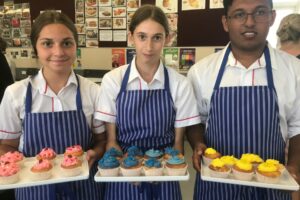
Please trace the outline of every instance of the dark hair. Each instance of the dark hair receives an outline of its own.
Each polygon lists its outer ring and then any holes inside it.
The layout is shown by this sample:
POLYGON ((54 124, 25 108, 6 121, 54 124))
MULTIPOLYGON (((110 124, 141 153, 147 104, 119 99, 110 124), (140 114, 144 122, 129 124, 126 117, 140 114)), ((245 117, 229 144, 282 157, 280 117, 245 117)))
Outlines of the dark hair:
POLYGON ((78 39, 77 30, 74 24, 70 18, 66 15, 62 13, 58 12, 54 10, 48 10, 42 13, 38 16, 33 24, 30 37, 31 38, 31 42, 35 53, 38 55, 37 52, 36 46, 37 40, 41 31, 46 25, 55 24, 60 24, 64 25, 72 32, 77 46, 78 42, 78 39))
POLYGON ((0 50, 1 52, 5 52, 7 47, 7 43, 4 39, 0 37, 0 50))
POLYGON ((148 5, 148 4, 140 7, 134 14, 131 20, 131 22, 129 28, 130 32, 133 33, 137 26, 142 22, 148 19, 150 19, 160 24, 164 27, 167 36, 168 34, 169 36, 169 26, 167 18, 163 11, 160 8, 153 5, 148 5))
MULTIPOLYGON (((229 8, 232 4, 234 0, 223 0, 224 12, 226 16, 228 14, 228 10, 229 8)), ((273 8, 273 0, 268 0, 269 4, 271 8, 272 10, 273 8)))

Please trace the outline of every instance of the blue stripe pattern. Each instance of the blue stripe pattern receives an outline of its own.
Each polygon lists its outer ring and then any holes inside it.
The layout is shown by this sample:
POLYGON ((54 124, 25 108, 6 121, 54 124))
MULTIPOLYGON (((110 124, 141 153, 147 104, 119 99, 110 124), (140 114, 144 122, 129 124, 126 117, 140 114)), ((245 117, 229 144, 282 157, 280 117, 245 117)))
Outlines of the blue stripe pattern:
MULTIPOLYGON (((24 131, 24 143, 23 152, 26 157, 36 156, 42 148, 49 147, 54 149, 59 154, 64 153, 66 147, 78 144, 82 146, 83 150, 86 151, 91 148, 92 140, 92 134, 90 130, 84 113, 81 108, 82 108, 81 97, 79 87, 79 82, 77 76, 76 76, 78 83, 77 93, 76 98, 77 110, 69 111, 45 113, 31 113, 32 98, 31 97, 31 84, 28 85, 25 107, 26 107, 26 113, 23 125, 24 131)), ((69 200, 80 200, 84 199, 95 200, 101 200, 103 197, 102 184, 94 182, 93 178, 97 170, 97 164, 96 162, 90 171, 90 176, 88 180, 77 181, 73 182, 64 183, 22 188, 16 189, 16 199, 19 200, 69 200)))
MULTIPOLYGON (((276 92, 273 82, 269 52, 267 47, 264 52, 267 65, 266 68, 267 72, 268 86, 220 87, 221 80, 230 50, 229 47, 225 54, 220 71, 218 75, 211 100, 211 105, 207 124, 208 124, 205 136, 206 144, 218 150, 223 155, 233 155, 238 158, 244 153, 254 153, 259 155, 264 159, 270 158, 279 160, 281 163, 285 163, 284 157, 285 143, 280 130, 279 111, 276 92)), ((276 199, 285 200, 292 199, 289 193, 278 190, 218 183, 214 182, 202 181, 199 173, 197 173, 194 194, 194 199, 198 200, 202 199, 209 200, 221 199, 226 200, 238 200, 242 199, 249 200, 272 200, 276 199)))
MULTIPOLYGON (((176 113, 171 95, 170 94, 168 73, 165 67, 164 69, 165 81, 165 89, 153 90, 136 90, 126 91, 130 70, 130 65, 125 73, 120 92, 116 101, 117 115, 116 119, 118 130, 117 140, 125 152, 129 146, 135 145, 145 151, 151 148, 161 149, 167 146, 172 146, 174 142, 174 126, 176 113)), ((155 199, 168 200, 182 200, 179 182, 144 183, 138 186, 125 182, 117 182, 115 183, 106 183, 105 188, 105 200, 151 200, 155 199)))

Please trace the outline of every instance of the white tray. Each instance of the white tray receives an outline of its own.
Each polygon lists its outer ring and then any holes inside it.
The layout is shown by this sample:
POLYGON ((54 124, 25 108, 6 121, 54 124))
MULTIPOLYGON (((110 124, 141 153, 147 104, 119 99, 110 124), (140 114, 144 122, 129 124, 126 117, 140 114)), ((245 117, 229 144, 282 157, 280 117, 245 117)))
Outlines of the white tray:
POLYGON ((105 177, 100 175, 99 171, 95 174, 94 179, 97 182, 149 182, 156 181, 154 182, 169 181, 188 181, 190 177, 188 170, 187 171, 185 175, 179 176, 170 176, 166 174, 166 170, 164 170, 164 175, 162 176, 145 176, 144 172, 142 169, 142 174, 139 176, 123 176, 120 171, 120 173, 119 176, 114 177, 110 176, 110 177, 105 176, 105 177))
POLYGON ((32 181, 30 177, 30 173, 28 173, 30 169, 33 165, 37 158, 33 157, 27 158, 23 161, 21 169, 19 173, 19 181, 13 184, 9 184, 5 185, 0 184, 0 190, 16 188, 28 187, 33 186, 58 183, 80 180, 88 179, 89 175, 89 168, 87 160, 85 159, 86 155, 85 153, 83 156, 83 162, 81 167, 82 169, 82 173, 77 176, 70 177, 66 177, 62 175, 61 170, 59 169, 61 161, 62 161, 63 156, 62 154, 56 156, 54 165, 52 171, 52 175, 50 179, 39 181, 32 181))
POLYGON ((279 182, 275 184, 258 182, 255 177, 255 175, 251 181, 243 181, 235 179, 231 173, 228 178, 218 178, 210 176, 208 167, 202 164, 201 169, 201 176, 202 180, 217 182, 225 183, 242 185, 249 186, 258 187, 275 189, 286 190, 297 191, 299 190, 299 186, 297 183, 289 173, 287 170, 284 171, 279 182))

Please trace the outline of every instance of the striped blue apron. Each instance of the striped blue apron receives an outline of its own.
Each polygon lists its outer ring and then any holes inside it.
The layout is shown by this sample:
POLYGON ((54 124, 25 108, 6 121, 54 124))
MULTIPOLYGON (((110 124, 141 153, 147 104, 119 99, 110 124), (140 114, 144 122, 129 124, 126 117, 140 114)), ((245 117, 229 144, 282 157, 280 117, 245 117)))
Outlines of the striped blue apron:
MULTIPOLYGON (((230 46, 226 51, 214 88, 212 96, 207 128, 205 136, 206 144, 217 149, 223 155, 233 155, 239 158, 244 153, 254 153, 260 155, 263 159, 272 158, 284 163, 284 155, 285 143, 281 134, 279 118, 279 111, 276 91, 274 86, 273 79, 270 56, 268 47, 265 48, 264 53, 266 62, 267 86, 256 86, 220 87, 221 80, 225 70, 229 53, 230 53, 230 46)), ((228 200, 238 200, 242 199, 255 200, 281 200, 290 199, 289 193, 278 190, 219 183, 213 182, 202 181, 199 173, 197 173, 194 197, 194 199, 217 200, 217 199, 228 200)))
MULTIPOLYGON (((76 76, 78 84, 76 98, 77 110, 57 112, 41 113, 31 113, 32 97, 31 84, 28 85, 25 104, 25 111, 26 113, 23 125, 24 127, 24 145, 23 152, 26 157, 32 157, 39 153, 42 148, 47 147, 51 147, 59 154, 64 153, 66 147, 71 146, 79 143, 85 151, 91 148, 92 139, 92 135, 90 130, 84 113, 82 109, 81 95, 78 77, 76 76)), ((97 184, 93 181, 93 177, 97 170, 96 163, 90 171, 90 176, 88 180, 39 186, 16 189, 16 199, 19 200, 79 200, 85 199, 94 200, 102 200, 102 184, 97 184)))
MULTIPOLYGON (((174 125, 176 112, 174 108, 174 104, 170 93, 168 72, 166 68, 164 68, 165 83, 165 89, 151 90, 132 90, 126 91, 131 66, 129 66, 124 76, 119 94, 116 101, 117 113, 116 121, 118 129, 118 141, 123 150, 126 151, 130 146, 135 145, 145 151, 151 148, 160 149, 173 145, 175 137, 174 132, 174 125)), ((181 196, 180 187, 178 182, 170 182, 150 183, 142 182, 140 186, 136 186, 131 183, 123 182, 118 183, 107 183, 105 189, 105 199, 110 200, 150 200, 154 199, 169 200, 180 200, 181 196)))

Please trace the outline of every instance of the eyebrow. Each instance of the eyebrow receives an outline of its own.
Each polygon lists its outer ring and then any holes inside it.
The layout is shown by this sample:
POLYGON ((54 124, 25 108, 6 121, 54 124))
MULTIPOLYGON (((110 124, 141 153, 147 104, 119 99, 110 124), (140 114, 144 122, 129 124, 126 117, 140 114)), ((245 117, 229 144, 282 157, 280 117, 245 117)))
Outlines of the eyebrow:
MULTIPOLYGON (((68 38, 63 38, 62 41, 70 40, 74 40, 73 39, 72 37, 66 37, 68 38)), ((48 40, 46 41, 50 40, 53 40, 53 38, 41 38, 38 40, 48 40)))
MULTIPOLYGON (((265 8, 268 9, 269 7, 265 5, 260 5, 256 7, 252 10, 254 11, 261 8, 265 8)), ((245 11, 245 9, 241 8, 237 8, 237 9, 232 11, 232 12, 245 11)))

